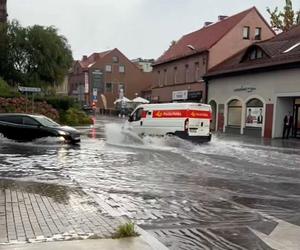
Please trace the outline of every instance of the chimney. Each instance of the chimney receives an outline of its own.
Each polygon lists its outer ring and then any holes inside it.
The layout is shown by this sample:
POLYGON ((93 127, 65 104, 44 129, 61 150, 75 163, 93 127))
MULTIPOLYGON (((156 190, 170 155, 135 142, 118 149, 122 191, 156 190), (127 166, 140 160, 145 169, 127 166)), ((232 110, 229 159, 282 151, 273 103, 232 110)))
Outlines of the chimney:
POLYGON ((219 15, 218 18, 219 21, 221 21, 229 17, 225 15, 219 15))
POLYGON ((204 27, 206 27, 214 23, 212 22, 207 21, 207 22, 204 23, 204 27))
POLYGON ((83 55, 82 60, 82 61, 86 61, 88 59, 87 55, 83 55))

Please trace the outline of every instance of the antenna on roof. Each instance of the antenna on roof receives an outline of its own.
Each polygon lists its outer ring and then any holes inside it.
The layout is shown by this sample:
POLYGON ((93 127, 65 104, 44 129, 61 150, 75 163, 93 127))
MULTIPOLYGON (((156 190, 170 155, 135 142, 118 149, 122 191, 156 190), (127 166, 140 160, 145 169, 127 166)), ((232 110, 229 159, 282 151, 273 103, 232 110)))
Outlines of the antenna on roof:
POLYGON ((194 46, 190 45, 188 45, 186 46, 192 50, 196 50, 194 46))

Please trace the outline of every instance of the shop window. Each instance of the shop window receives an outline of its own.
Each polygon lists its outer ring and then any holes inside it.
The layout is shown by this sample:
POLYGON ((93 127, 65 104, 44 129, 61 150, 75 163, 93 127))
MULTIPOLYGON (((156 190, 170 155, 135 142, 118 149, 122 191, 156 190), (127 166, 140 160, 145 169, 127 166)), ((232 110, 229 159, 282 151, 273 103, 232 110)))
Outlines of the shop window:
POLYGON ((264 120, 264 113, 263 104, 260 100, 255 98, 256 99, 252 99, 246 103, 246 126, 249 127, 262 127, 264 120))
POLYGON ((241 126, 242 106, 242 104, 240 100, 234 99, 228 103, 228 126, 241 126))

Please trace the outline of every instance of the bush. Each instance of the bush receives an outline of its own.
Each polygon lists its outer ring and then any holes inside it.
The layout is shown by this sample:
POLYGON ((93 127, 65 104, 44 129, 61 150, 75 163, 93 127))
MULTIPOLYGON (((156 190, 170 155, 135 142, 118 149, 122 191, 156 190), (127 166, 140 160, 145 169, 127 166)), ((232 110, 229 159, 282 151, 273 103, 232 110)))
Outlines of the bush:
MULTIPOLYGON (((0 113, 31 113, 32 109, 32 104, 31 100, 29 100, 23 97, 13 98, 4 98, 0 97, 0 113), (27 109, 26 111, 26 107, 27 105, 27 109)), ((34 102, 34 114, 39 114, 44 115, 54 120, 58 121, 59 117, 59 112, 50 105, 45 102, 34 102)))
POLYGON ((1 78, 0 79, 0 97, 17 97, 21 95, 17 92, 11 87, 1 78))
POLYGON ((74 98, 67 96, 51 96, 53 97, 37 98, 37 100, 44 101, 51 105, 52 106, 56 109, 60 111, 66 111, 70 109, 71 108, 79 108, 79 105, 76 103, 74 98))
POLYGON ((135 230, 135 228, 134 223, 129 222, 119 226, 115 235, 115 238, 119 238, 132 237, 139 236, 139 235, 135 230))
POLYGON ((92 118, 87 115, 86 114, 86 113, 78 109, 74 108, 70 108, 65 112, 61 112, 60 115, 60 120, 63 124, 73 126, 88 125, 93 124, 93 122, 92 118))

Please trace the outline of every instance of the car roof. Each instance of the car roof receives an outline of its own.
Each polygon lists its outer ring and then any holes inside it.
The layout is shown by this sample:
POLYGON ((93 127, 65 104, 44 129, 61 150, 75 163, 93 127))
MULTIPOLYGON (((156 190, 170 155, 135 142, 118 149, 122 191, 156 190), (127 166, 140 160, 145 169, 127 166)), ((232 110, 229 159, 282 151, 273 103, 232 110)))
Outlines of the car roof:
POLYGON ((210 108, 210 105, 206 104, 198 103, 190 103, 181 102, 177 103, 168 103, 150 104, 143 104, 138 107, 151 108, 184 108, 197 107, 201 107, 210 108))
POLYGON ((45 117, 42 115, 37 115, 22 113, 0 113, 0 117, 7 116, 25 116, 34 118, 41 117, 45 117))

